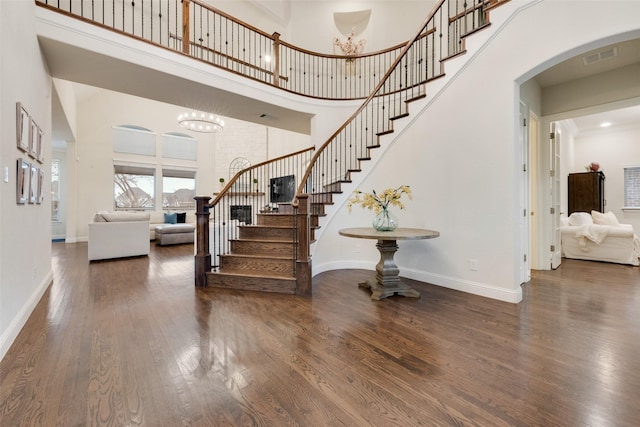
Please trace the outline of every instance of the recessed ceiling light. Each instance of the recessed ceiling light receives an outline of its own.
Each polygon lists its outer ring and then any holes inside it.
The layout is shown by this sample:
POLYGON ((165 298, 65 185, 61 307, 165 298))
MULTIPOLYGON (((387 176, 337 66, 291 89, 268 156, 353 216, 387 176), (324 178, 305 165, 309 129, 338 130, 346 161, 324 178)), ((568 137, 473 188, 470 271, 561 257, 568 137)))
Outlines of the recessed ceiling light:
POLYGON ((600 127, 607 127, 611 126, 611 122, 604 122, 600 124, 600 127))

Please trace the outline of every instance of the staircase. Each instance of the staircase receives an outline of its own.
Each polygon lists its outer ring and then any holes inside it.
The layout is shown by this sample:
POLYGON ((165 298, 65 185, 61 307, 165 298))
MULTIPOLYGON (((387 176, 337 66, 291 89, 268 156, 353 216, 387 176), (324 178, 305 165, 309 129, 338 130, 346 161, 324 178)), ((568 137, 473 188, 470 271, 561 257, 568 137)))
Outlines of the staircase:
POLYGON ((219 271, 207 274, 207 285, 214 287, 294 294, 296 285, 295 270, 295 215, 291 213, 262 213, 257 215, 258 225, 250 225, 240 226, 238 238, 230 240, 230 253, 221 255, 219 271))
MULTIPOLYGON (((325 209, 332 204, 334 195, 342 193, 342 184, 352 183, 352 175, 362 170, 362 163, 372 159, 371 150, 381 147, 381 138, 394 132, 394 122, 410 117, 410 103, 426 98, 426 87, 429 82, 444 77, 444 62, 465 53, 464 38, 490 26, 487 11, 508 1, 480 0, 477 5, 451 16, 444 10, 446 1, 441 1, 427 19, 412 41, 408 43, 371 95, 351 117, 314 155, 299 184, 295 199, 291 203, 279 205, 277 213, 257 214, 257 225, 240 226, 239 238, 231 241, 229 253, 221 255, 219 271, 207 272, 206 285, 212 287, 285 293, 309 296, 311 292, 311 270, 308 247, 315 239, 315 232, 320 226, 320 217, 325 215, 325 209), (448 21, 445 26, 448 32, 446 48, 440 40, 444 30, 436 27, 436 22, 448 21), (298 267, 306 262, 308 266, 302 275, 298 267), (309 226, 300 225, 301 217, 309 226), (306 213, 301 216, 299 211, 301 206, 306 213), (299 254, 306 250, 305 257, 299 254)), ((240 171, 240 176, 250 171, 240 171)))

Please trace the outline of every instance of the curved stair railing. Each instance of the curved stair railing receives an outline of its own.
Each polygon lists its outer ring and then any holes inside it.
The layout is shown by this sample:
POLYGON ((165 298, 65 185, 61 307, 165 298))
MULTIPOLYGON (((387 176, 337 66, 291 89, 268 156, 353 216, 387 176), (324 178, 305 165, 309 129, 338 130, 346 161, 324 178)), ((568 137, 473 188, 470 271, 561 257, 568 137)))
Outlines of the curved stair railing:
POLYGON ((368 96, 402 49, 404 43, 379 51, 350 56, 325 54, 303 49, 281 40, 278 33, 269 34, 229 15, 222 11, 197 0, 34 0, 38 6, 93 25, 181 54, 253 80, 273 86, 289 92, 313 98, 337 100, 363 99, 368 96))
MULTIPOLYGON (((321 206, 333 203, 333 195, 342 192, 342 184, 352 182, 351 175, 361 171, 361 162, 371 160, 370 150, 380 147, 380 138, 393 132, 393 122, 408 116, 410 103, 426 96, 425 88, 428 82, 444 75, 444 62, 465 52, 464 41, 466 37, 489 25, 488 10, 509 0, 480 0, 471 4, 457 0, 440 0, 411 40, 405 46, 384 76, 369 96, 353 114, 316 152, 299 186, 293 206, 303 212, 312 212, 321 206)), ((311 289, 311 260, 299 258, 299 264, 306 267, 297 272, 301 289, 311 289)), ((311 250, 299 247, 299 253, 309 254, 311 250)), ((302 236, 304 230, 298 230, 302 236)))
POLYGON ((464 38, 488 25, 487 10, 501 2, 494 0, 480 0, 469 5, 458 0, 440 0, 411 40, 404 47, 392 65, 365 101, 341 127, 318 149, 298 189, 298 195, 307 194, 311 203, 329 201, 332 193, 340 192, 340 184, 351 182, 351 174, 361 171, 361 163, 371 159, 370 150, 380 147, 380 137, 393 132, 393 121, 409 116, 409 103, 426 96, 425 87, 428 82, 444 75, 444 61, 464 52, 464 38))

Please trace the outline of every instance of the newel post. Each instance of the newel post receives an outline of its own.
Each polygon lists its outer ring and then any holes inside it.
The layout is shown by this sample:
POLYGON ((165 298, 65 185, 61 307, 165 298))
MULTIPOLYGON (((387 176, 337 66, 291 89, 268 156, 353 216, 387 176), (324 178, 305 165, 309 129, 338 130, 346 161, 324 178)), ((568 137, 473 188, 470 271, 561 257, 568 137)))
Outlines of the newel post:
POLYGON ((207 283, 207 279, 206 274, 211 271, 211 258, 209 242, 209 205, 210 197, 206 196, 197 196, 193 198, 196 200, 196 235, 197 239, 196 243, 195 266, 195 286, 206 287, 207 283))
POLYGON ((189 16, 190 0, 183 0, 182 15, 182 52, 188 55, 190 52, 190 43, 189 20, 189 16))
POLYGON ((272 34, 273 40, 273 56, 272 60, 274 65, 273 66, 273 86, 279 87, 280 76, 279 69, 280 59, 279 61, 280 51, 280 41, 279 39, 280 35, 277 31, 272 34))
POLYGON ((296 295, 305 296, 311 296, 312 286, 310 249, 310 226, 309 203, 308 194, 298 194, 297 221, 297 248, 296 271, 296 295))

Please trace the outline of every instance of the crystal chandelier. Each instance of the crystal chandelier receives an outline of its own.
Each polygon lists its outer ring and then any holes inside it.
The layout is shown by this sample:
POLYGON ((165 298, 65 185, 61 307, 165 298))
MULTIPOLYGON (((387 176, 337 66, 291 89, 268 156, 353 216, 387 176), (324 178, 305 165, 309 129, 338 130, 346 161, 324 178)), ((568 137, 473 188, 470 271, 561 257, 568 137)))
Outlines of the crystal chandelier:
POLYGON ((189 130, 198 132, 209 133, 213 133, 222 132, 224 126, 224 122, 221 118, 209 113, 195 111, 191 111, 193 112, 180 114, 178 117, 178 122, 180 126, 189 130))

